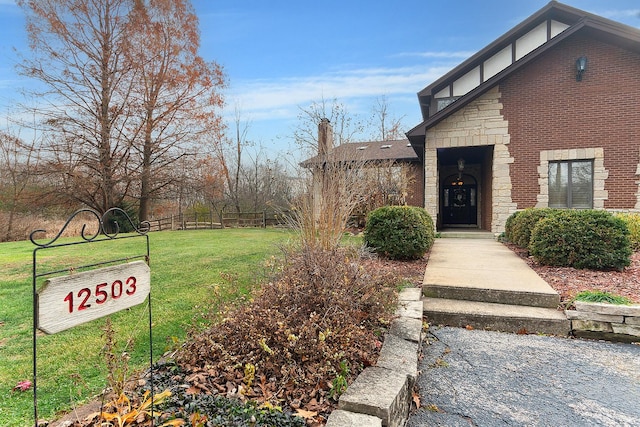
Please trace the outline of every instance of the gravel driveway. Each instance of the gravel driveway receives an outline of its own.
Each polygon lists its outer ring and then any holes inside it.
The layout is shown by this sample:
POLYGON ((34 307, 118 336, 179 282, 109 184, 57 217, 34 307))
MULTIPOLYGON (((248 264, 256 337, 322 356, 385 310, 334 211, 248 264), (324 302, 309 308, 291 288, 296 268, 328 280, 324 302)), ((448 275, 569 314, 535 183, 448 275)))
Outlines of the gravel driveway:
POLYGON ((521 335, 447 327, 437 328, 431 327, 423 346, 418 382, 421 398, 421 408, 410 416, 406 427, 443 426, 451 427, 468 426, 490 427, 496 426, 640 426, 640 346, 634 345, 530 335, 521 335))

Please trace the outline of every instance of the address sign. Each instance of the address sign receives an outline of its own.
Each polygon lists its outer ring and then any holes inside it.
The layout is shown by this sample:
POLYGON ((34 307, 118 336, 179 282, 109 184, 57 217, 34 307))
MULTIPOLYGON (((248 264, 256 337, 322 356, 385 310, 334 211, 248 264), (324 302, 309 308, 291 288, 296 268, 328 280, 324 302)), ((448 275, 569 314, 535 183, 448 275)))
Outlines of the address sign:
POLYGON ((150 268, 143 260, 127 263, 48 279, 38 292, 38 328, 48 334, 53 334, 67 329, 137 305, 145 301, 150 292, 150 268))

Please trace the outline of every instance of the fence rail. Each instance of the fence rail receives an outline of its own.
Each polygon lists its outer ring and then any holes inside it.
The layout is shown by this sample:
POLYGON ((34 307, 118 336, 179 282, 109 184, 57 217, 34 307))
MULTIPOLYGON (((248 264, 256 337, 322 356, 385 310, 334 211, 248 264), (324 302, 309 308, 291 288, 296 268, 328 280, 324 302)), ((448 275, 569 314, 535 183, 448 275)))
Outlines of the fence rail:
POLYGON ((194 213, 174 215, 149 220, 150 226, 150 231, 177 230, 211 229, 253 227, 284 226, 288 224, 287 217, 290 211, 278 212, 279 213, 266 211, 256 212, 224 212, 222 218, 217 214, 212 211, 204 213, 194 213))

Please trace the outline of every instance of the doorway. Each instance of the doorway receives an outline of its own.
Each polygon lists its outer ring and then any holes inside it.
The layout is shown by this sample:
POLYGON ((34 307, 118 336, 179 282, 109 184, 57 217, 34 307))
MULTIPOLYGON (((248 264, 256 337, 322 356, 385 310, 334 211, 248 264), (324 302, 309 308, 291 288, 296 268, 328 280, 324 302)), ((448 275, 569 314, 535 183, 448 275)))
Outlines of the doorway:
POLYGON ((443 204, 442 219, 442 225, 446 227, 478 227, 478 205, 477 201, 478 197, 477 181, 471 175, 451 175, 445 179, 442 188, 441 200, 443 204))

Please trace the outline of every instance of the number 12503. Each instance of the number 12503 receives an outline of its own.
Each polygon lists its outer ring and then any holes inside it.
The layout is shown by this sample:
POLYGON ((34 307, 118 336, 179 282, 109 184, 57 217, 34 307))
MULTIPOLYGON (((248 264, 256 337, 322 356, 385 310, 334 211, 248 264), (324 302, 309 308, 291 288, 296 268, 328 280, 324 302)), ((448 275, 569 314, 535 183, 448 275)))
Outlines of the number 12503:
POLYGON ((116 280, 109 285, 109 283, 101 283, 95 286, 95 293, 89 288, 83 288, 79 290, 75 296, 80 303, 75 307, 74 295, 73 291, 68 293, 63 300, 68 303, 68 312, 73 313, 75 308, 79 311, 89 309, 93 303, 100 305, 106 303, 110 298, 115 300, 125 295, 130 296, 134 295, 136 291, 136 277, 130 276, 123 282, 120 280, 116 280))

